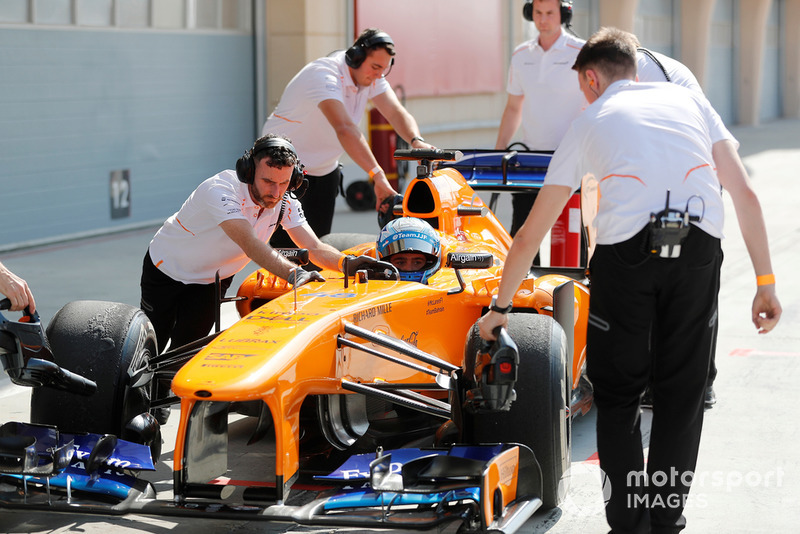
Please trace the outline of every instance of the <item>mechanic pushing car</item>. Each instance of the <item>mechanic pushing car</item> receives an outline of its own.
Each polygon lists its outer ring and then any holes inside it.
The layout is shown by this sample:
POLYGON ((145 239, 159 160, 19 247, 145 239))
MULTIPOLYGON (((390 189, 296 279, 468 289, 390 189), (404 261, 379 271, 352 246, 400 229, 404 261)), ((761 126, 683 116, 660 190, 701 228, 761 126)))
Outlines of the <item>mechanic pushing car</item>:
MULTIPOLYGON (((262 134, 281 133, 290 136, 307 168, 309 183, 308 192, 301 200, 310 226, 318 236, 327 235, 331 230, 336 198, 342 177, 338 159, 344 152, 367 173, 374 184, 377 210, 383 200, 396 194, 372 152, 368 143, 358 125, 370 100, 398 134, 414 148, 434 148, 422 139, 416 120, 403 106, 385 78, 394 63, 395 49, 391 37, 383 31, 372 28, 363 31, 350 48, 310 62, 287 85, 276 108, 263 125, 262 134)), ((271 240, 273 246, 290 246, 289 236, 278 230, 271 240)))
POLYGON ((494 339, 493 329, 505 323, 513 295, 528 272, 536 248, 586 174, 591 172, 599 182, 599 202, 595 221, 597 245, 590 262, 591 294, 587 338, 587 369, 597 408, 597 442, 600 465, 611 484, 611 494, 605 512, 613 532, 677 532, 686 526, 683 513, 697 459, 703 418, 703 402, 716 321, 724 208, 719 187, 730 194, 756 275, 756 293, 752 306, 752 320, 760 334, 774 329, 781 315, 762 210, 737 151, 738 144, 705 97, 694 91, 670 83, 635 83, 637 41, 632 34, 613 28, 602 28, 589 39, 575 60, 580 86, 591 105, 573 123, 553 157, 534 207, 511 245, 499 289, 489 311, 478 323, 483 339, 494 339), (653 371, 653 413, 646 473, 640 428, 639 401, 653 371))
MULTIPOLYGON (((345 256, 334 248, 321 242, 307 223, 297 196, 302 194, 305 183, 303 167, 291 142, 285 137, 270 134, 261 138, 236 162, 236 170, 224 170, 200 184, 179 210, 165 222, 152 239, 144 259, 141 280, 141 306, 155 327, 159 350, 163 351, 168 341, 175 348, 208 335, 214 322, 216 303, 215 279, 218 271, 222 294, 229 288, 234 275, 252 261, 297 287, 313 280, 324 281, 319 273, 298 268, 266 243, 279 224, 286 230, 296 245, 307 249, 314 262, 330 270, 341 270, 345 256)), ((346 262, 351 275, 360 265, 376 260, 363 256, 346 262)))
POLYGON ((398 269, 401 280, 427 283, 428 278, 438 270, 441 265, 441 245, 439 236, 430 224, 421 219, 413 217, 402 217, 390 221, 381 230, 376 241, 376 254, 379 260, 391 262, 398 269))

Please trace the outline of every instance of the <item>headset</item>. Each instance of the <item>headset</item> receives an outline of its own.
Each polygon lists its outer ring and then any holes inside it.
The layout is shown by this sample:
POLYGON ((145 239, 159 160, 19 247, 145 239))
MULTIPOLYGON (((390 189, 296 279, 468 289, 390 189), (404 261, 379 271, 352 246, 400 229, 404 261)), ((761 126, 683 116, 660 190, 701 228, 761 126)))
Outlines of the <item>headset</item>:
MULTIPOLYGON (((572 1, 560 1, 560 14, 561 24, 568 27, 570 26, 573 14, 573 10, 572 1)), ((528 21, 533 22, 533 0, 527 0, 523 6, 523 17, 528 21)))
MULTIPOLYGON (((378 31, 377 33, 363 40, 360 37, 345 53, 345 60, 347 65, 352 68, 357 69, 361 66, 366 59, 368 50, 372 47, 379 44, 394 45, 392 38, 386 33, 382 31, 378 31)), ((390 67, 390 71, 394 63, 394 58, 392 55, 390 67)))
MULTIPOLYGON (((286 139, 279 137, 262 137, 255 142, 254 147, 245 152, 243 156, 238 159, 236 163, 236 171, 238 179, 243 183, 250 185, 254 184, 255 174, 255 164, 254 157, 259 153, 271 148, 285 148, 291 151, 293 155, 297 158, 297 152, 291 143, 286 139)), ((300 195, 304 192, 304 186, 307 182, 303 165, 299 162, 299 158, 293 168, 292 175, 286 192, 291 192, 301 190, 300 195)))

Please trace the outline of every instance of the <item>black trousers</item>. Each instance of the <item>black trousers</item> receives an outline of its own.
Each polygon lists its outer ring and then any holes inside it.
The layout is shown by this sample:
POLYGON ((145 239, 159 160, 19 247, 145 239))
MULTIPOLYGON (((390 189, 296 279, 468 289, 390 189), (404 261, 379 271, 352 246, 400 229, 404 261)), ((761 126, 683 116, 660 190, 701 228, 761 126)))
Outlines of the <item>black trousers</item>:
MULTIPOLYGON (((144 258, 141 280, 141 308, 153 324, 157 339, 159 352, 163 352, 169 340, 171 348, 175 348, 208 335, 214 325, 217 302, 214 284, 185 284, 170 277, 158 269, 153 263, 148 250, 144 258)), ((220 280, 222 296, 227 291, 233 280, 233 276, 220 280)))
MULTIPOLYGON (((339 190, 340 181, 342 176, 341 167, 337 166, 335 170, 323 176, 307 176, 309 184, 307 189, 299 200, 302 206, 306 220, 317 236, 321 237, 331 232, 336 200, 339 190)), ((282 227, 277 227, 270 240, 270 246, 277 248, 293 248, 297 246, 282 227)))
POLYGON ((513 238, 524 223, 531 210, 536 198, 538 191, 532 191, 534 192, 518 193, 512 194, 512 217, 510 234, 513 238))
POLYGON ((594 386, 597 412, 597 440, 600 463, 611 484, 611 496, 606 508, 607 519, 614 533, 677 532, 685 526, 683 511, 696 464, 703 419, 704 394, 716 329, 719 276, 722 257, 719 240, 693 226, 678 259, 665 259, 651 255, 644 250, 646 229, 624 243, 597 246, 590 264, 591 280, 590 316, 587 336, 587 373, 594 386), (652 375, 653 397, 652 424, 646 473, 641 440, 639 400, 652 375))

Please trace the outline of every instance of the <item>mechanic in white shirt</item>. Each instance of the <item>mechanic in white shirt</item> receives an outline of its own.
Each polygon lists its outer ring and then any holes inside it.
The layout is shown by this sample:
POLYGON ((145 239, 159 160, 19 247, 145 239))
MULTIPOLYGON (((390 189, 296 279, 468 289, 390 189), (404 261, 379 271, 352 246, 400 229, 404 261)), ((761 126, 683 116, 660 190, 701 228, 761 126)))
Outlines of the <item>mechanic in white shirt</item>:
POLYGON ((581 88, 591 105, 573 123, 553 157, 543 187, 526 222, 513 240, 496 298, 489 312, 478 322, 482 338, 492 340, 494 327, 506 324, 507 308, 528 271, 535 251, 585 174, 592 173, 598 179, 600 191, 596 221, 598 242, 590 263, 591 297, 587 344, 587 374, 593 384, 597 416, 597 441, 600 464, 613 488, 605 513, 613 532, 677 532, 685 526, 683 511, 696 463, 703 418, 703 398, 716 316, 723 215, 720 184, 731 197, 756 276, 756 293, 752 306, 752 320, 760 334, 773 330, 781 315, 762 210, 737 151, 738 145, 704 96, 672 83, 636 83, 636 40, 630 33, 603 27, 586 42, 575 63, 581 88), (652 240, 666 237, 658 225, 650 225, 651 214, 664 211, 669 190, 669 208, 701 219, 688 223, 688 235, 677 238, 668 236, 666 248, 652 240), (640 427, 639 400, 653 373, 653 413, 646 472, 640 427), (631 483, 631 475, 646 473, 646 483, 631 483))
MULTIPOLYGON (((641 82, 670 82, 690 89, 700 94, 704 94, 699 82, 689 68, 682 63, 668 56, 637 45, 637 80, 641 82)), ((713 385, 717 375, 717 369, 715 364, 716 342, 716 329, 715 331, 710 366, 704 401, 704 407, 708 409, 712 408, 716 402, 716 396, 713 385)), ((648 387, 642 400, 642 406, 652 406, 652 391, 648 387)))
MULTIPOLYGON (((574 118, 578 116, 587 103, 578 86, 576 72, 571 68, 579 51, 585 42, 566 31, 564 26, 569 27, 572 14, 571 3, 558 0, 534 0, 525 4, 523 13, 526 19, 532 20, 539 34, 537 38, 520 44, 513 52, 507 78, 507 102, 503 112, 495 146, 495 150, 506 150, 518 128, 522 125, 522 142, 529 150, 554 151, 574 118)), ((523 223, 533 204, 536 193, 516 193, 511 196, 513 209, 510 233, 513 237, 523 223)))
MULTIPOLYGON (((389 35, 377 29, 372 28, 363 31, 350 48, 313 61, 305 66, 287 85, 276 108, 263 125, 262 134, 273 133, 285 134, 291 138, 306 169, 309 182, 308 190, 301 200, 309 224, 318 236, 327 235, 331 230, 336 198, 338 194, 342 177, 339 159, 344 152, 369 175, 374 184, 377 210, 385 199, 393 197, 397 193, 391 186, 358 125, 364 115, 367 104, 370 100, 401 138, 408 142, 412 148, 435 148, 424 141, 414 117, 401 105, 394 91, 384 77, 393 64, 395 54, 394 43, 389 35)), ((289 246, 288 236, 279 230, 270 242, 275 246, 289 246)))
MULTIPOLYGON (((306 248, 316 265, 332 270, 340 270, 344 256, 334 248, 321 242, 306 222, 300 205, 294 193, 304 186, 303 168, 289 139, 271 134, 261 138, 237 161, 236 170, 225 170, 201 183, 179 210, 166 221, 153 237, 144 259, 141 281, 141 307, 153 323, 160 351, 164 349, 169 339, 173 349, 208 335, 214 322, 216 305, 215 280, 218 270, 223 294, 230 287, 233 277, 252 260, 261 267, 297 286, 313 280, 325 280, 318 272, 299 269, 266 243, 279 224, 286 229, 293 240, 292 247, 306 248)), ((376 260, 362 257, 349 263, 349 268, 376 260)))

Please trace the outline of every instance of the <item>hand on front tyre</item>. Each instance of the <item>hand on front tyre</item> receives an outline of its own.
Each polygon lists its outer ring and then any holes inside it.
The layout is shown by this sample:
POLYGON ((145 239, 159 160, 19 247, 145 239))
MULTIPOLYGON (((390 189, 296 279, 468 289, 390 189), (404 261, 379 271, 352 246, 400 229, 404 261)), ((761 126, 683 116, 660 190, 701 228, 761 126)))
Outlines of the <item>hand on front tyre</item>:
POLYGON ((307 271, 299 267, 294 269, 293 269, 287 279, 287 282, 295 287, 299 287, 309 282, 316 281, 324 282, 325 278, 317 271, 307 271))

